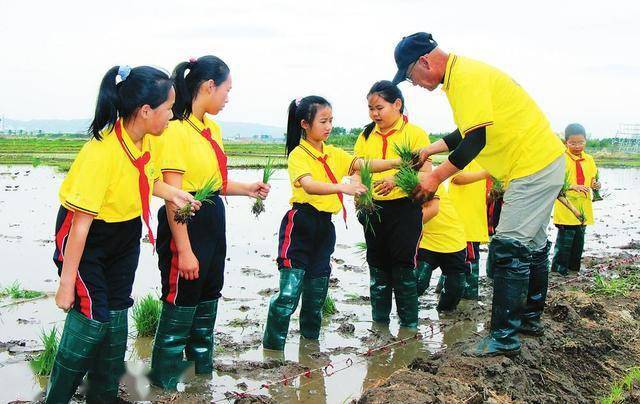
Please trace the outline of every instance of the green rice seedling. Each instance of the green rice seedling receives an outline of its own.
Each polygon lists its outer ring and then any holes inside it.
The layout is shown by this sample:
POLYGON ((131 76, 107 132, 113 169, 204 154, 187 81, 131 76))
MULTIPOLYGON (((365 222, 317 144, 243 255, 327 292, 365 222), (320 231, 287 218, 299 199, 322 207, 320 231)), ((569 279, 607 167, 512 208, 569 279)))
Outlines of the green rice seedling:
MULTIPOLYGON (((203 203, 209 203, 214 204, 213 200, 209 199, 212 193, 216 191, 219 188, 217 179, 213 177, 207 181, 202 188, 198 189, 194 195, 194 199, 203 203)), ((193 207, 192 207, 191 203, 187 203, 186 205, 179 209, 175 213, 174 218, 177 223, 186 224, 191 220, 193 207)))
POLYGON ((494 201, 496 201, 502 198, 503 198, 505 191, 503 182, 497 178, 491 176, 492 186, 489 192, 489 197, 494 201))
POLYGON ((622 380, 616 382, 611 386, 610 391, 608 395, 602 399, 601 403, 605 404, 609 404, 620 403, 626 402, 625 397, 625 391, 628 392, 632 391, 636 383, 640 383, 640 367, 632 367, 627 373, 622 380))
POLYGON ((402 143, 394 143, 394 149, 396 153, 400 158, 403 166, 407 166, 415 170, 417 165, 419 161, 419 155, 413 151, 406 140, 402 143))
MULTIPOLYGON (((413 197, 414 190, 417 188, 420 183, 418 172, 415 171, 410 167, 406 165, 402 165, 397 172, 394 177, 396 186, 398 187, 410 197, 413 197)), ((415 202, 424 203, 432 199, 434 195, 428 195, 425 200, 415 202)))
POLYGON ((44 292, 23 289, 18 281, 14 281, 12 284, 4 288, 0 293, 0 297, 10 297, 13 299, 30 299, 40 297, 44 295, 44 292))
POLYGON ((50 375, 58 348, 59 343, 59 339, 56 326, 55 326, 48 332, 42 330, 40 337, 42 343, 44 347, 43 351, 39 353, 30 360, 30 366, 34 373, 39 376, 46 376, 50 375))
POLYGON ((132 309, 132 316, 138 337, 146 337, 155 335, 155 332, 160 318, 162 307, 162 302, 151 294, 147 294, 146 296, 136 301, 132 309))
POLYGON ((338 311, 336 307, 335 302, 331 295, 327 293, 327 296, 325 300, 322 308, 322 312, 324 316, 336 314, 338 311))
MULTIPOLYGON (((604 199, 599 189, 592 189, 593 196, 592 199, 593 202, 598 201, 600 201, 604 199)), ((599 182, 599 173, 597 170, 595 177, 595 181, 598 182, 599 182)))
POLYGON ((569 190, 571 186, 570 175, 569 177, 569 172, 565 172, 565 175, 563 185, 559 193, 560 198, 561 197, 566 197, 569 190))
POLYGON ((583 206, 581 204, 578 208, 579 216, 578 215, 578 219, 583 225, 586 221, 586 214, 583 206))
MULTIPOLYGON (((275 170, 274 164, 273 160, 269 157, 264 167, 263 172, 263 177, 262 182, 266 184, 268 183, 275 170)), ((255 201, 252 207, 252 212, 257 219, 261 213, 265 211, 264 203, 262 199, 258 197, 255 201)))
POLYGON ((360 172, 360 177, 361 183, 367 188, 366 192, 359 195, 355 198, 355 204, 357 215, 358 217, 362 217, 364 223, 365 231, 369 230, 369 231, 373 232, 373 228, 371 222, 372 215, 379 215, 378 208, 375 204, 373 197, 373 174, 369 160, 364 160, 360 172))
POLYGON ((364 256, 362 257, 366 256, 367 247, 366 242, 357 242, 355 245, 355 247, 360 256, 364 256))
POLYGON ((557 197, 558 201, 560 202, 571 211, 580 222, 583 223, 583 219, 584 215, 569 201, 567 197, 567 193, 571 187, 571 183, 569 173, 565 172, 564 182, 562 187, 557 197))

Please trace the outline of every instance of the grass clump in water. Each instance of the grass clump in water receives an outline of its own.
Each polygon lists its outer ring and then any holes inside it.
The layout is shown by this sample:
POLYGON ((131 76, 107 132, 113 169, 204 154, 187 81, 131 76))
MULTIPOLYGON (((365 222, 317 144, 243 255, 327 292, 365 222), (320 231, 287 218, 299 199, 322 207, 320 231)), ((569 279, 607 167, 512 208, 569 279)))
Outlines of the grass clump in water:
MULTIPOLYGON (((275 169, 273 160, 269 156, 263 170, 263 174, 262 183, 268 184, 270 179, 275 171, 275 169)), ((258 197, 255 201, 252 207, 252 212, 256 218, 265 211, 264 203, 262 199, 258 197)))
MULTIPOLYGON (((217 178, 213 177, 206 182, 203 187, 195 192, 194 199, 203 203, 215 203, 209 197, 219 188, 217 178)), ((186 205, 176 211, 174 216, 174 220, 178 223, 182 224, 186 224, 190 221, 192 216, 193 210, 191 203, 187 203, 186 205)))
POLYGON ((23 289, 18 281, 14 281, 12 284, 6 287, 0 291, 0 297, 9 297, 13 299, 30 299, 40 297, 44 295, 44 293, 39 291, 29 290, 23 289))
POLYGON ((46 376, 50 375, 58 348, 59 343, 59 339, 56 326, 55 326, 48 332, 42 330, 40 337, 42 343, 45 349, 32 358, 30 362, 30 366, 34 373, 39 376, 46 376))
POLYGON ((158 299, 150 294, 149 294, 136 302, 132 309, 132 318, 134 322, 138 337, 146 337, 154 335, 160 318, 162 307, 162 302, 158 299))
POLYGON ((324 316, 336 314, 338 311, 336 307, 335 302, 331 295, 327 293, 327 295, 322 308, 322 312, 324 316))

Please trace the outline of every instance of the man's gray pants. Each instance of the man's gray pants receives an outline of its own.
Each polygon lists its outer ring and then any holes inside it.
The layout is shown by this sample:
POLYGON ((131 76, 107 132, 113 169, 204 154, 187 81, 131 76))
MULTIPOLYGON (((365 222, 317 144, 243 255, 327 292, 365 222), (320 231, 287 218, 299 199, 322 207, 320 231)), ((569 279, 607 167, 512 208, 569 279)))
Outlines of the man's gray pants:
POLYGON ((542 250, 547 244, 547 229, 555 201, 564 183, 565 171, 565 158, 563 154, 543 169, 531 175, 513 180, 509 185, 504 195, 502 209, 494 238, 515 239, 534 251, 542 250))

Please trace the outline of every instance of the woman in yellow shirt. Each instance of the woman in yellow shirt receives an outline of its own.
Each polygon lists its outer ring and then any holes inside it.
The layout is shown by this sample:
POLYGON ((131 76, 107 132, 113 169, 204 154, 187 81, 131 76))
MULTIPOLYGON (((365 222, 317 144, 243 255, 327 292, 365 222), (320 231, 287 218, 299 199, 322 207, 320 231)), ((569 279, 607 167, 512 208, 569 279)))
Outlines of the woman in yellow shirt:
POLYGON ((178 64, 173 73, 176 89, 176 101, 173 108, 175 117, 163 135, 163 149, 159 165, 166 182, 191 193, 203 188, 209 181, 214 181, 218 188, 208 196, 210 203, 205 203, 196 216, 186 223, 176 221, 176 206, 168 202, 158 211, 158 260, 161 274, 163 309, 154 342, 150 379, 154 385, 174 390, 188 362, 183 361, 183 351, 187 360, 194 362, 196 374, 212 374, 213 337, 219 297, 223 286, 226 251, 225 207, 220 195, 242 195, 265 199, 270 187, 262 182, 240 183, 227 178, 227 158, 225 154, 219 125, 207 116, 218 114, 225 106, 232 83, 229 67, 220 59, 209 55, 178 64))
MULTIPOLYGON (((322 308, 327 294, 329 277, 331 270, 330 257, 334 250, 336 238, 332 215, 341 211, 346 224, 343 195, 359 195, 367 190, 358 180, 351 183, 342 183, 343 178, 360 170, 364 161, 339 148, 325 143, 332 129, 332 108, 327 100, 318 96, 308 96, 301 99, 292 101, 289 108, 286 142, 289 175, 292 187, 291 208, 283 217, 279 231, 278 264, 280 275, 278 294, 271 299, 263 341, 264 349, 284 350, 290 319, 301 297, 300 326, 301 335, 305 338, 315 340, 319 337, 322 315, 322 308)), ((384 160, 370 160, 372 171, 377 172, 389 170, 399 165, 400 158, 384 160)))
POLYGON ((440 267, 443 275, 443 285, 437 307, 437 311, 451 311, 455 310, 463 294, 465 286, 465 274, 469 265, 469 260, 465 237, 465 228, 459 217, 445 185, 441 183, 433 199, 424 204, 422 212, 423 227, 418 256, 417 281, 417 291, 419 296, 425 292, 429 285, 432 271, 440 267))
MULTIPOLYGON (((377 213, 369 218, 369 226, 365 226, 365 238, 367 246, 367 260, 370 272, 370 291, 373 321, 388 323, 391 306, 392 296, 395 292, 396 304, 401 327, 416 328, 418 320, 418 305, 415 274, 417 250, 422 229, 421 206, 408 198, 393 182, 394 169, 376 174, 372 177, 377 184, 373 197, 378 209, 377 213)), ((412 150, 417 150, 430 144, 428 134, 421 128, 409 122, 404 114, 404 97, 397 86, 388 81, 379 81, 373 85, 367 96, 370 117, 372 121, 359 136, 354 147, 354 155, 367 159, 393 159, 398 157, 394 146, 404 144, 412 150)), ((365 218, 359 217, 362 224, 365 218)))
POLYGON ((124 373, 124 357, 126 349, 128 308, 132 305, 131 293, 139 257, 142 221, 153 244, 154 238, 149 225, 149 205, 151 192, 181 207, 190 201, 196 208, 200 205, 192 196, 161 181, 155 161, 157 148, 155 138, 162 133, 172 115, 171 110, 175 97, 172 81, 166 74, 152 67, 114 66, 103 77, 90 132, 93 137, 81 149, 62 185, 59 194, 61 204, 56 222, 54 262, 60 275, 60 283, 55 297, 56 305, 68 313, 49 382, 46 403, 68 403, 87 371, 88 390, 86 400, 96 402, 116 402, 120 378, 124 373))
POLYGON ((566 163, 566 172, 572 185, 567 193, 568 200, 578 209, 584 212, 585 220, 581 223, 569 209, 558 201, 555 202, 554 211, 554 223, 558 230, 551 270, 566 276, 569 271, 579 271, 584 246, 585 226, 594 224, 591 189, 600 189, 600 183, 596 181, 597 169, 593 157, 584 151, 586 143, 586 135, 584 127, 579 124, 575 123, 567 126, 565 130, 565 141, 567 148, 565 155, 566 163))

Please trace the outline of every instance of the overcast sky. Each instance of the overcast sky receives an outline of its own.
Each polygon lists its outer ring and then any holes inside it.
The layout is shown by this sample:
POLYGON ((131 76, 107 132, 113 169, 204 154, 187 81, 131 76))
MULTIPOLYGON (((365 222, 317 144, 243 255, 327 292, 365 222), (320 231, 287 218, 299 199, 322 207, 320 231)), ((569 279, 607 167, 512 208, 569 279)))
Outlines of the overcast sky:
MULTIPOLYGON (((240 121, 285 126, 287 104, 292 98, 312 94, 325 95, 334 106, 334 124, 347 127, 360 126, 368 122, 365 94, 376 80, 391 78, 396 71, 392 51, 400 38, 417 31, 430 31, 442 49, 485 61, 507 72, 525 88, 547 114, 554 129, 560 131, 570 122, 579 121, 595 136, 612 136, 620 122, 640 123, 640 1, 586 1, 452 1, 446 2, 382 0, 302 1, 163 1, 159 0, 98 2, 90 1, 1 0, 0 5, 0 116, 16 119, 52 118, 71 119, 91 116, 100 79, 110 66, 150 64, 172 70, 175 64, 190 57, 213 54, 225 60, 232 70, 233 86, 228 107, 217 117, 224 121, 240 121)), ((453 130, 453 121, 445 95, 439 89, 431 93, 402 83, 410 118, 430 132, 453 130)))

